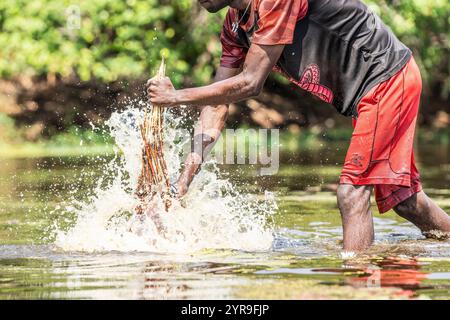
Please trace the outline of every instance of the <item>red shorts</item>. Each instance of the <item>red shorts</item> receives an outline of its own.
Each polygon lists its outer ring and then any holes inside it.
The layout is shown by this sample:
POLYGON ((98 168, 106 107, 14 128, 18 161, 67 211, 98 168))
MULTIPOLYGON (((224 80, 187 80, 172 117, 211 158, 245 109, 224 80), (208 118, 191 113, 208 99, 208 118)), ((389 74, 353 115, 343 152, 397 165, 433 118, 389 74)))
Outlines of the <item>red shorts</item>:
POLYGON ((422 190, 419 173, 414 162, 413 143, 422 87, 422 82, 419 68, 412 57, 407 65, 399 72, 388 80, 374 87, 360 102, 357 108, 358 117, 353 120, 354 130, 340 179, 340 184, 365 185, 375 185, 375 196, 380 213, 387 212, 401 202, 422 190))

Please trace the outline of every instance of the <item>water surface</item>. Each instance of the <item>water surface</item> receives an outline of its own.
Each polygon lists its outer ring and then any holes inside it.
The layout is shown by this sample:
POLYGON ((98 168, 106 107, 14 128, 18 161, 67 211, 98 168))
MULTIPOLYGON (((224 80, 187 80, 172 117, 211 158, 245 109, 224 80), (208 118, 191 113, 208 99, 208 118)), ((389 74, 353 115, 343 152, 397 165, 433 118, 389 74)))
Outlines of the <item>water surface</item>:
MULTIPOLYGON (((283 156, 283 163, 278 174, 270 177, 255 177, 251 167, 223 167, 224 174, 246 191, 262 195, 263 190, 274 191, 279 208, 274 218, 274 240, 270 249, 262 251, 249 251, 222 249, 208 250, 185 254, 142 252, 72 252, 62 251, 52 243, 51 227, 55 222, 64 223, 64 218, 54 209, 64 205, 66 199, 75 197, 81 200, 91 195, 100 177, 104 176, 103 166, 107 159, 92 157, 21 159, 3 159, 0 168, 0 299, 42 299, 65 298, 94 299, 98 298, 127 299, 224 299, 246 298, 293 299, 345 298, 354 299, 384 298, 389 299, 448 299, 450 295, 450 241, 426 240, 414 226, 390 212, 384 215, 375 214, 376 244, 365 256, 350 260, 343 260, 340 255, 342 231, 335 196, 335 188, 346 146, 329 145, 319 150, 283 156)), ((425 190, 446 210, 450 212, 450 150, 440 146, 420 146, 419 158, 425 190)))

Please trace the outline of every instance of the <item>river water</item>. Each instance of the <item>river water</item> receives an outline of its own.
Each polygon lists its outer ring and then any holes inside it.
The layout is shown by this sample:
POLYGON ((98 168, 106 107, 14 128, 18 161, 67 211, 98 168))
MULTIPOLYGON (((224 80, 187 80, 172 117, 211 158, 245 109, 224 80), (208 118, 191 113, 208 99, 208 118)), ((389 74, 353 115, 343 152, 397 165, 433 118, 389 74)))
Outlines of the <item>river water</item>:
MULTIPOLYGON (((0 169, 0 299, 49 299, 58 298, 97 299, 373 299, 450 299, 450 241, 426 240, 414 226, 390 212, 380 216, 374 206, 376 244, 365 254, 353 259, 343 259, 341 255, 341 225, 334 192, 347 145, 330 143, 321 148, 282 155, 280 171, 274 176, 257 176, 250 166, 221 166, 219 173, 203 175, 194 185, 191 197, 168 218, 168 235, 159 238, 147 229, 138 237, 120 227, 127 218, 111 223, 112 216, 105 213, 128 211, 127 187, 119 184, 121 171, 112 170, 111 163, 120 161, 109 156, 92 157, 18 159, 3 159, 0 169), (201 186, 216 185, 218 180, 227 192, 218 195, 201 186)), ((450 207, 450 149, 441 146, 421 145, 417 150, 425 191, 449 213, 450 207)))

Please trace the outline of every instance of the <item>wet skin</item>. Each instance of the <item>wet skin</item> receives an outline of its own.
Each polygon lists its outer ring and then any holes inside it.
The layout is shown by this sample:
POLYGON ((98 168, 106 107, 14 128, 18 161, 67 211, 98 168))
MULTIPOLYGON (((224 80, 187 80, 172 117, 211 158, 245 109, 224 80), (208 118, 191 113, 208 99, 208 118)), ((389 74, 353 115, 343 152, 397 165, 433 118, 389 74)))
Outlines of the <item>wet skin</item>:
MULTIPOLYGON (((225 250, 210 250, 181 258, 177 255, 130 252, 103 252, 98 254, 58 251, 46 237, 46 228, 57 222, 62 228, 73 214, 63 207, 55 211, 55 207, 67 202, 75 192, 77 201, 87 203, 99 180, 113 178, 116 173, 105 169, 111 158, 90 157, 23 159, 2 159, 0 170, 0 192, 3 196, 0 202, 0 271, 4 280, 0 289, 0 298, 26 299, 35 298, 120 298, 124 299, 151 298, 277 299, 298 298, 342 298, 354 299, 367 298, 400 298, 398 290, 390 293, 383 290, 400 289, 413 298, 420 296, 435 299, 449 299, 450 242, 425 241, 414 227, 391 212, 377 217, 374 221, 379 243, 371 247, 365 257, 343 261, 340 257, 341 224, 332 191, 310 191, 309 186, 322 187, 337 180, 341 169, 334 164, 344 159, 346 143, 332 144, 326 143, 326 148, 321 150, 282 151, 280 172, 273 176, 255 178, 252 168, 222 165, 224 178, 231 178, 235 186, 244 192, 257 192, 258 187, 251 187, 255 179, 261 187, 278 194, 279 213, 274 216, 276 237, 272 249, 264 252, 225 250), (336 150, 324 164, 313 164, 328 150, 336 150), (307 296, 298 296, 301 291, 307 296)), ((424 188, 430 188, 430 195, 448 211, 450 208, 450 169, 448 152, 441 152, 442 147, 418 144, 424 188)))
MULTIPOLYGON (((231 69, 219 67, 213 84, 203 87, 175 90, 169 77, 161 78, 152 78, 147 83, 147 91, 150 102, 156 105, 165 106, 188 105, 200 107, 200 120, 195 132, 194 141, 202 145, 202 151, 192 153, 188 156, 177 184, 180 197, 187 192, 189 185, 199 169, 205 154, 211 149, 224 127, 228 112, 228 104, 259 95, 268 76, 284 49, 284 45, 265 46, 252 43, 249 49, 242 69, 231 69)), ((341 185, 338 190, 337 198, 342 219, 344 234, 344 251, 359 251, 367 249, 372 243, 374 238, 373 221, 372 214, 370 210, 370 198, 373 186, 364 186, 341 185)), ((413 223, 427 236, 432 229, 444 232, 450 232, 450 217, 421 191, 393 208, 397 214, 413 223)), ((198 1, 209 12, 214 12, 228 6, 244 11, 250 0, 233 1, 216 0, 198 1)))
POLYGON ((198 3, 210 13, 214 13, 228 6, 239 9, 240 10, 244 10, 245 8, 251 0, 198 0, 198 3))
MULTIPOLYGON (((349 251, 361 251, 367 249, 373 243, 374 237, 373 217, 372 216, 370 198, 373 188, 372 186, 358 186, 343 184, 338 187, 337 198, 343 224, 344 242, 344 250, 349 251)), ((446 212, 437 205, 422 191, 421 191, 394 207, 394 211, 400 216, 408 220, 420 229, 425 236, 430 237, 434 237, 432 231, 438 231, 450 233, 450 218, 446 212)))

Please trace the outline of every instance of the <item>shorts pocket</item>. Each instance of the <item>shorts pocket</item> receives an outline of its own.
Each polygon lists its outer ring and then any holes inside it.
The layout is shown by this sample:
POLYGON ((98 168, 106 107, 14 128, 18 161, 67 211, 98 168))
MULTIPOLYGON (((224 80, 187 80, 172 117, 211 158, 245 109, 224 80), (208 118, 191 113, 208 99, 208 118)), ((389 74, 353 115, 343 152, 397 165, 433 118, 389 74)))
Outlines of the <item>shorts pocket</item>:
POLYGON ((361 102, 358 108, 358 115, 348 151, 345 160, 343 172, 355 175, 359 175, 365 172, 369 167, 371 160, 377 121, 378 106, 372 97, 366 96, 361 102))

